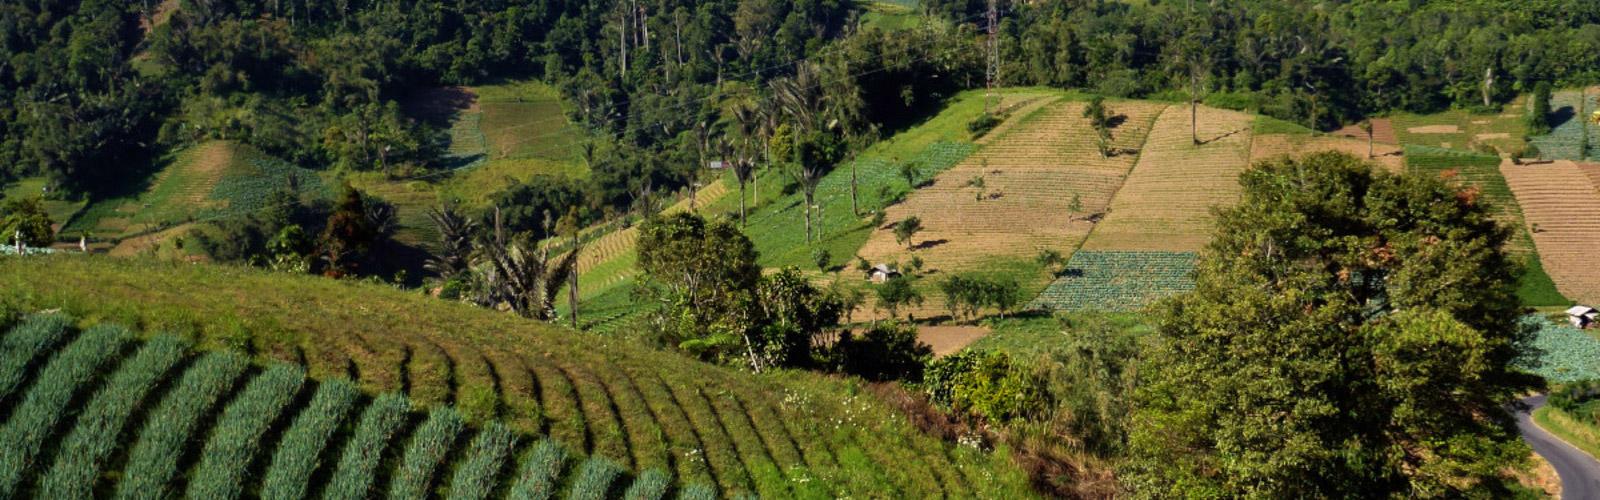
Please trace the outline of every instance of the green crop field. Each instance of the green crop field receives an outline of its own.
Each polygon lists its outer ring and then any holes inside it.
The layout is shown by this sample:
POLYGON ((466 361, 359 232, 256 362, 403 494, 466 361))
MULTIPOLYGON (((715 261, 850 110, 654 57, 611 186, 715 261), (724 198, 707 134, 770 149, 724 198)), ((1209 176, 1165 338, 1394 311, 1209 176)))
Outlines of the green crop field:
POLYGON ((1391 118, 1395 133, 1401 145, 1419 145, 1476 152, 1479 147, 1486 145, 1505 153, 1517 152, 1522 148, 1525 131, 1524 100, 1520 98, 1508 104, 1498 113, 1475 113, 1464 110, 1453 110, 1423 115, 1407 113, 1400 113, 1391 118))
POLYGON ((1191 275, 1196 257, 1194 253, 1178 252, 1091 251, 1080 251, 1072 254, 1063 274, 1028 305, 1030 309, 1078 311, 1130 311, 1139 309, 1162 298, 1192 290, 1194 285, 1191 275))
POLYGON ((1552 381, 1561 382, 1600 379, 1600 341, 1588 332, 1573 328, 1562 320, 1557 320, 1540 315, 1529 315, 1522 318, 1522 324, 1536 331, 1531 347, 1537 355, 1536 362, 1525 363, 1523 368, 1552 381))
POLYGON ((1587 99, 1582 99, 1580 90, 1564 90, 1553 93, 1551 97, 1552 118, 1556 120, 1549 134, 1531 138, 1530 143, 1538 147, 1541 158, 1559 160, 1575 160, 1580 161, 1597 156, 1600 152, 1600 127, 1585 123, 1588 114, 1600 109, 1600 96, 1590 92, 1587 99), (1585 143, 1589 149, 1584 151, 1585 143), (1585 101, 1581 107, 1579 101, 1585 101), (1584 135, 1589 135, 1586 142, 1584 135))
MULTIPOLYGON (((115 477, 133 491, 202 492, 228 496, 261 491, 267 477, 289 492, 302 487, 276 483, 304 476, 308 456, 320 456, 311 487, 348 492, 453 491, 458 482, 483 492, 484 481, 462 480, 457 462, 481 455, 479 470, 525 470, 535 453, 524 447, 505 452, 505 436, 491 438, 477 451, 472 443, 498 421, 525 447, 549 437, 577 456, 606 458, 625 471, 658 470, 674 478, 673 488, 692 493, 707 487, 719 495, 917 497, 940 496, 1032 497, 1032 493, 1006 450, 982 451, 950 444, 923 434, 903 416, 850 381, 799 371, 753 375, 602 336, 582 334, 392 288, 230 267, 198 266, 95 256, 61 256, 0 260, 0 302, 27 310, 59 309, 88 325, 120 323, 148 332, 171 332, 195 347, 184 369, 164 371, 156 397, 140 398, 142 421, 122 424, 124 444, 106 460, 78 460, 127 470, 121 474, 100 474, 99 492, 115 477), (459 412, 464 428, 455 439, 418 440, 422 416, 407 409, 459 412), (322 388, 348 377, 364 394, 353 407, 319 399, 322 388), (241 348, 267 370, 243 367, 241 356, 201 352, 241 348), (380 403, 369 395, 404 392, 410 403, 380 403), (330 427, 335 429, 325 451, 313 449, 330 427), (205 471, 205 481, 183 471, 205 471)), ((34 396, 35 373, 61 371, 40 360, 50 351, 73 352, 78 368, 59 376, 70 395, 97 388, 136 348, 106 353, 75 347, 84 337, 60 321, 33 320, 0 341, 0 382, 18 380, 12 397, 0 392, 0 406, 44 408, 64 399, 34 396)), ((559 477, 526 488, 575 488, 585 459, 560 460, 559 477)), ((15 464, 49 464, 56 460, 55 445, 15 449, 15 464)), ((23 467, 16 484, 31 492, 48 466, 23 467)), ((70 413, 60 420, 25 424, 65 433, 76 420, 70 413)), ((657 490, 660 476, 640 474, 641 491, 657 490)), ((625 473, 608 483, 618 492, 630 488, 634 479, 625 473)), ((454 424, 437 424, 446 435, 454 424)))

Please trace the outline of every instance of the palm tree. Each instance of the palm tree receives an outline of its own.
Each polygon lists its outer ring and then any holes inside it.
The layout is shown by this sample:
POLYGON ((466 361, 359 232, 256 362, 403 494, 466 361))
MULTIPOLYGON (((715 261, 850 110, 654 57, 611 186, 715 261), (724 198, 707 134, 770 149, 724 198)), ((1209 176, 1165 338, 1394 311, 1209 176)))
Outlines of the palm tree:
POLYGON ((427 214, 439 232, 439 253, 426 260, 424 268, 439 275, 443 279, 449 280, 468 270, 470 257, 473 249, 472 240, 478 224, 458 212, 452 205, 442 205, 436 208, 430 208, 427 214))
POLYGON ((478 244, 478 251, 474 253, 472 267, 476 294, 472 300, 484 307, 505 306, 523 317, 548 321, 555 317, 554 301, 562 285, 576 269, 576 252, 569 252, 554 263, 550 262, 547 252, 538 249, 524 237, 506 239, 498 206, 495 211, 495 227, 492 233, 484 236, 478 244))

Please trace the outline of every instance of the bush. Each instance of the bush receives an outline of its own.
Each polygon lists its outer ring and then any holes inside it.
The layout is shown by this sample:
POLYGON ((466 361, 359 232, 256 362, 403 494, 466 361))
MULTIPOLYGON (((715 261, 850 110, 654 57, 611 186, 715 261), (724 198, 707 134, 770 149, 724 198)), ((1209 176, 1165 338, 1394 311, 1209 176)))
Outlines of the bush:
POLYGON ((418 428, 406 449, 401 466, 395 473, 389 494, 389 498, 423 498, 428 496, 437 470, 444 464, 449 452, 466 426, 459 412, 449 408, 440 408, 431 412, 428 419, 418 428))
POLYGON ((640 474, 633 482, 623 495, 626 500, 657 500, 665 498, 671 484, 671 478, 666 472, 659 469, 649 469, 640 474))
POLYGON ((75 426, 63 441, 52 466, 42 481, 40 494, 44 498, 88 498, 92 496, 95 483, 100 477, 100 469, 122 442, 118 439, 130 416, 137 410, 141 402, 187 354, 188 344, 180 338, 161 335, 146 343, 131 360, 120 366, 107 385, 97 392, 79 417, 75 426))
POLYGON ((410 409, 408 401, 402 396, 395 394, 386 394, 375 399, 362 414, 361 419, 350 439, 346 444, 325 495, 326 498, 369 498, 381 462, 390 442, 406 423, 410 409))
POLYGON ((237 498, 243 495, 244 483, 252 461, 257 455, 263 436, 272 424, 293 401, 305 382, 305 373, 299 366, 279 365, 268 369, 251 381, 225 409, 202 452, 200 461, 187 488, 187 497, 192 498, 223 499, 237 498))
POLYGON ((343 380, 332 380, 321 384, 306 409, 299 414, 285 433, 267 470, 260 496, 267 498, 304 498, 308 490, 309 481, 319 465, 329 443, 336 432, 349 415, 360 395, 360 391, 351 382, 343 380))
POLYGON ((925 364, 933 357, 931 347, 918 341, 915 326, 889 321, 872 326, 864 335, 857 337, 850 331, 842 334, 831 350, 831 364, 836 371, 875 381, 896 380, 918 381, 922 378, 925 364))
POLYGON ((621 467, 609 459, 601 456, 593 456, 586 461, 580 469, 570 492, 567 497, 574 500, 603 500, 610 497, 610 492, 614 484, 624 471, 621 467))
POLYGON ((1208 95, 1203 99, 1203 103, 1213 107, 1238 111, 1252 111, 1261 108, 1261 98, 1258 94, 1251 92, 1215 92, 1208 95))
POLYGON ((505 469, 506 460, 511 453, 516 441, 515 435, 504 426, 496 422, 485 427, 472 442, 466 456, 457 469, 450 485, 449 499, 454 500, 481 500, 491 497, 501 473, 505 469))
POLYGON ((518 500, 544 500, 554 497, 559 486, 559 480, 565 468, 567 454, 560 444, 550 439, 544 439, 535 445, 518 476, 518 479, 511 491, 510 498, 518 500))
POLYGON ((968 123, 967 128, 972 135, 973 139, 980 138, 989 132, 1001 123, 1001 118, 989 112, 985 112, 968 123))
POLYGON ((179 457, 183 456, 201 423, 249 366, 245 357, 229 352, 219 352, 204 356, 185 372, 175 389, 169 391, 157 408, 150 413, 134 444, 117 491, 117 497, 125 499, 163 497, 171 479, 177 474, 179 457))
POLYGON ((94 381, 104 366, 111 363, 132 338, 132 334, 122 327, 100 326, 88 331, 52 358, 42 370, 22 401, 15 408, 0 432, 0 483, 0 498, 19 498, 25 476, 37 466, 34 462, 54 430, 65 417, 69 416, 68 407, 73 397, 84 387, 94 381))
POLYGON ((68 317, 58 314, 36 314, 28 317, 0 340, 0 405, 11 406, 12 396, 18 389, 36 359, 40 359, 47 353, 53 350, 67 338, 66 332, 71 321, 68 317))
POLYGON ((1548 134, 1551 130, 1551 125, 1549 119, 1551 112, 1551 85, 1547 82, 1539 82, 1535 87, 1529 101, 1529 113, 1526 118, 1526 135, 1532 136, 1548 134))
POLYGON ((1045 407, 1043 384, 1033 374, 1029 367, 1013 361, 1010 355, 1000 351, 963 351, 936 360, 929 364, 922 382, 923 389, 934 403, 956 412, 980 417, 993 422, 1005 422, 1038 414, 1045 407))

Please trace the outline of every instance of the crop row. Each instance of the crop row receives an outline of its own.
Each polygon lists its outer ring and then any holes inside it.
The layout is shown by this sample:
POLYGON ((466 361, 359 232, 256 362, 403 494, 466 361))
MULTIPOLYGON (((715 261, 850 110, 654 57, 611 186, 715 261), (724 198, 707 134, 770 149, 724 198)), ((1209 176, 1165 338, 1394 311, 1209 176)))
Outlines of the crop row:
POLYGON ((1029 309, 1126 311, 1139 309, 1162 298, 1192 290, 1194 286, 1192 276, 1196 254, 1183 252, 1088 251, 1078 251, 1071 256, 1064 272, 1029 305, 1029 309))

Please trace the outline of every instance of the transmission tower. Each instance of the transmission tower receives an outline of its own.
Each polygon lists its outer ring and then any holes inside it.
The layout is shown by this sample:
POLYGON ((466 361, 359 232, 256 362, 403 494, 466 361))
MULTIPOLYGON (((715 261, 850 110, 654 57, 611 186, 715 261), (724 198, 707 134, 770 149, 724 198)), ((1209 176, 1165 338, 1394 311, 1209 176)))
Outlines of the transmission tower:
POLYGON ((997 4, 998 0, 988 0, 987 24, 988 36, 985 49, 987 54, 985 112, 992 112, 991 106, 998 107, 995 102, 995 90, 1000 84, 1000 65, 998 34, 999 12, 997 4))

